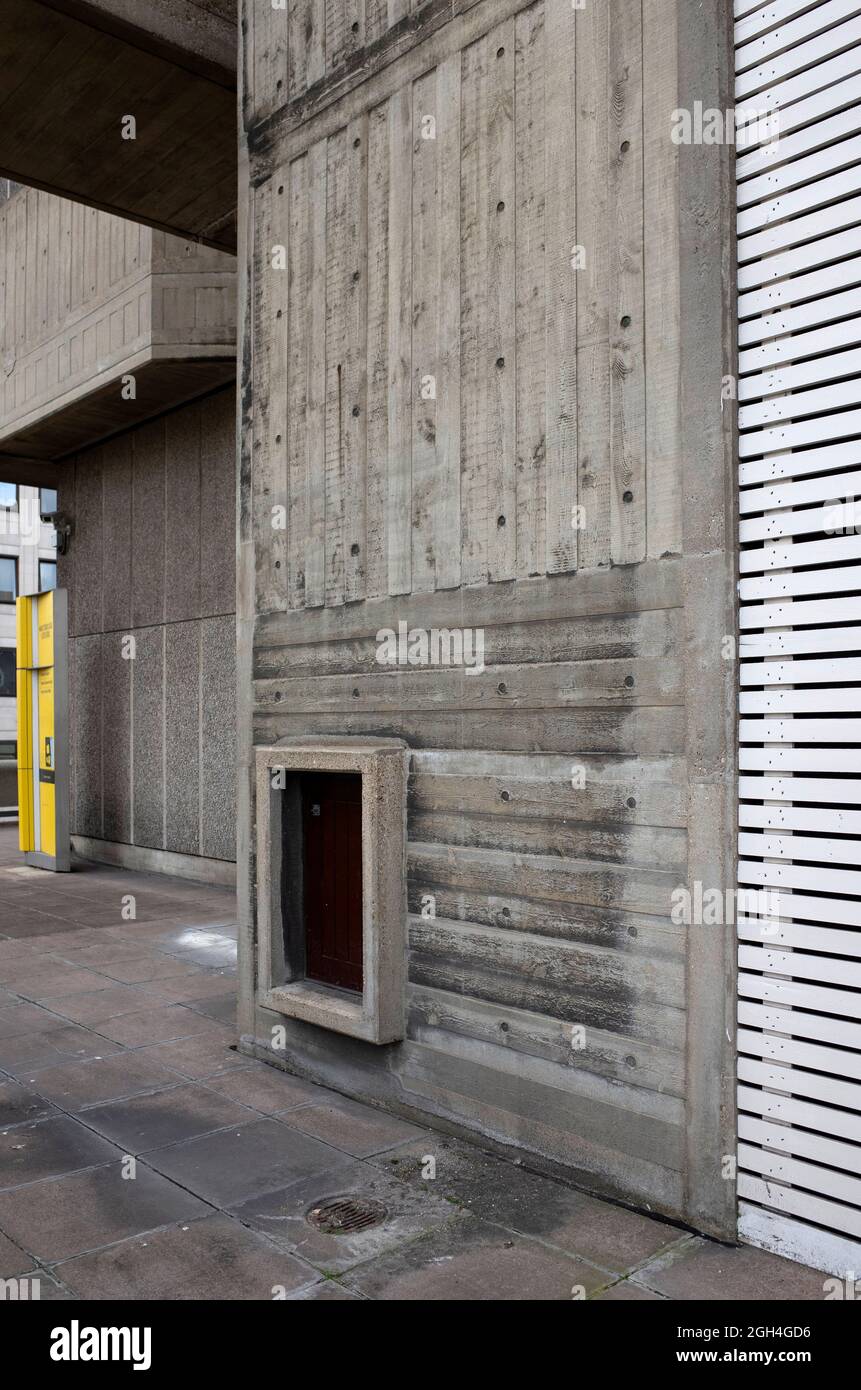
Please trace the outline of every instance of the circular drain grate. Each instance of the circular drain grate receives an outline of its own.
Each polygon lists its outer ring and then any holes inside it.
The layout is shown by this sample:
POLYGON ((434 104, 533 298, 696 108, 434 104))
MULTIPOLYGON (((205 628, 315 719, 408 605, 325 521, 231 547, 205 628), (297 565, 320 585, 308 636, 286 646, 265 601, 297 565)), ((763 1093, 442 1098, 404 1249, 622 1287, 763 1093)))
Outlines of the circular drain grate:
POLYGON ((311 1208, 306 1218, 310 1224, 326 1234, 333 1235, 348 1234, 365 1231, 382 1223, 388 1214, 381 1202, 362 1196, 341 1196, 329 1198, 311 1208))

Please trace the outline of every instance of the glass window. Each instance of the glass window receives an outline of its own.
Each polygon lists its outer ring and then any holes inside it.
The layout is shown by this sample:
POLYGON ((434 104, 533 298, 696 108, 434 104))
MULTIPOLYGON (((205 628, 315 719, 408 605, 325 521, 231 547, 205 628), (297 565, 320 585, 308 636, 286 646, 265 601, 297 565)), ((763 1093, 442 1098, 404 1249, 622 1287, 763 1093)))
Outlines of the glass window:
POLYGON ((18 488, 15 484, 4 482, 0 482, 0 507, 9 509, 13 509, 17 507, 18 497, 18 488))
POLYGON ((14 698, 16 694, 16 653, 14 648, 1 647, 0 652, 0 698, 14 698))
POLYGON ((11 759, 15 760, 17 756, 17 741, 0 739, 0 760, 5 759, 11 759))
POLYGON ((17 562, 16 557, 0 556, 0 603, 13 603, 17 595, 17 562))
POLYGON ((58 511, 58 495, 56 489, 42 488, 40 491, 40 513, 44 514, 58 511))
POLYGON ((57 565, 55 561, 39 560, 39 574, 40 592, 44 592, 56 588, 57 578, 57 565))

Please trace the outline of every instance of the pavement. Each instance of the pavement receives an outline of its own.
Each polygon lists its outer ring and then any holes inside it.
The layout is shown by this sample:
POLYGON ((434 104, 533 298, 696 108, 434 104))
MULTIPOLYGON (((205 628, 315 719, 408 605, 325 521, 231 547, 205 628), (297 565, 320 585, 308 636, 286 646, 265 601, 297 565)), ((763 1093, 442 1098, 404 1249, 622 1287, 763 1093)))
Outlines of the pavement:
POLYGON ((752 1248, 731 1249, 529 1171, 525 1163, 501 1158, 239 1055, 235 1049, 235 905, 231 892, 178 879, 76 861, 72 874, 57 876, 25 866, 17 850, 17 829, 0 827, 0 1280, 15 1280, 18 1297, 65 1300, 700 1300, 822 1300, 825 1275, 752 1248))

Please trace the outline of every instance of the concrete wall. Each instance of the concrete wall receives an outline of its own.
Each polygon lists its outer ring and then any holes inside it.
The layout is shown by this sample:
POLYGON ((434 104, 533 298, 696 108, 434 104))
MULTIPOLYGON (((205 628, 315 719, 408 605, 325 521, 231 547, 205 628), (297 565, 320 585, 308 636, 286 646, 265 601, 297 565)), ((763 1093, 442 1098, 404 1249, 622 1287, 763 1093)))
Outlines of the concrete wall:
POLYGON ((163 855, 201 857, 209 861, 235 861, 235 747, 234 392, 226 390, 172 412, 76 456, 63 465, 59 501, 73 525, 69 554, 60 561, 60 582, 70 590, 72 773, 72 832, 87 852, 111 858, 113 844, 161 854, 127 856, 127 861, 182 870, 182 862, 163 855))
POLYGON ((721 378, 732 369, 732 196, 726 147, 679 149, 669 138, 675 107, 729 107, 730 6, 689 0, 593 0, 582 9, 554 0, 435 0, 406 17, 398 7, 296 3, 285 13, 245 0, 242 178, 247 182, 242 239, 239 646, 240 743, 241 1027, 245 1049, 385 1105, 526 1149, 586 1183, 727 1236, 735 1231, 735 1195, 721 1162, 733 1149, 733 928, 684 928, 669 918, 677 885, 733 883, 734 673, 720 646, 733 627, 732 411, 721 412, 721 378), (288 1020, 286 1053, 271 1052, 272 1026, 285 1020, 255 1004, 254 745, 319 734, 401 736, 412 750, 408 808, 409 979, 405 1041, 380 1049, 288 1020), (377 632, 411 627, 482 629, 486 672, 379 666, 377 632))

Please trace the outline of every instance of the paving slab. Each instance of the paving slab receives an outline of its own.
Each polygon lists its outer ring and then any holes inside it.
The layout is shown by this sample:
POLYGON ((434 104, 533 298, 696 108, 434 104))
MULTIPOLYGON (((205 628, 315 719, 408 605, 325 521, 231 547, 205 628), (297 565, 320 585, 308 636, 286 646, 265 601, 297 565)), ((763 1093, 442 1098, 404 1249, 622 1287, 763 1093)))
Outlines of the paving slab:
POLYGON ((189 1000, 189 1006, 197 1012, 225 1024, 235 1031, 237 1010, 236 991, 235 983, 229 992, 206 996, 189 1000))
POLYGON ((515 1236, 466 1214, 439 1230, 411 1242, 353 1271, 345 1280, 346 1286, 378 1301, 568 1301, 596 1291, 605 1284, 607 1276, 584 1261, 577 1260, 540 1243, 515 1236))
POLYGON ((61 1020, 55 1018, 54 1023, 60 1025, 42 1032, 28 1033, 0 1040, 0 1067, 14 1075, 32 1068, 114 1054, 120 1050, 120 1045, 94 1032, 74 1024, 63 1026, 61 1020))
POLYGON ((113 1056, 58 1066, 35 1069, 21 1079, 41 1096, 54 1102, 64 1110, 78 1112, 89 1106, 163 1088, 175 1084, 175 1074, 136 1053, 122 1052, 113 1056))
POLYGON ((397 1144, 418 1138, 426 1132, 414 1125, 360 1103, 330 1093, 326 1100, 286 1114, 282 1118, 284 1123, 315 1136, 355 1157, 366 1157, 397 1144))
POLYGON ((14 991, 24 999, 39 1002, 49 997, 61 999, 67 996, 93 991, 110 983, 103 975, 91 970, 80 969, 70 966, 53 965, 40 968, 37 973, 14 979, 14 991))
POLYGON ((167 1090, 88 1109, 85 1113, 86 1124, 120 1145, 125 1153, 140 1154, 227 1127, 236 1127, 256 1119, 257 1115, 239 1103, 199 1084, 180 1084, 167 1090))
POLYGON ((50 1118, 0 1131, 0 1189, 7 1189, 118 1160, 123 1152, 71 1117, 58 1115, 50 1118))
POLYGON ((324 1088, 261 1063, 253 1062, 241 1072, 211 1078, 206 1082, 207 1086, 222 1095, 230 1097, 266 1115, 272 1115, 315 1102, 327 1102, 332 1094, 324 1088))
POLYGON ((56 1112, 56 1108, 43 1097, 31 1089, 15 1081, 0 1081, 0 1126, 7 1127, 43 1118, 56 1112))
POLYGON ((267 1235, 282 1248, 290 1251, 321 1270, 340 1273, 357 1264, 370 1260, 406 1241, 458 1218, 451 1205, 434 1194, 409 1187, 366 1163, 357 1161, 337 1168, 324 1176, 316 1175, 234 1207, 233 1212, 244 1223, 267 1235), (380 1224, 364 1230, 331 1234, 309 1222, 309 1214, 334 1198, 365 1199, 379 1205, 386 1217, 380 1224))
POLYGON ((321 1179, 331 1170, 347 1163, 344 1155, 314 1139, 289 1129, 276 1120, 251 1118, 251 1122, 236 1128, 189 1140, 149 1154, 146 1161, 156 1170, 216 1205, 230 1207, 311 1176, 321 1179))
MULTIPOLYGON (((202 1037, 158 1044, 141 1050, 136 1055, 149 1060, 161 1067, 167 1068, 175 1074, 191 1080, 205 1080, 228 1072, 241 1070, 249 1066, 249 1060, 231 1048, 227 1041, 220 1042, 209 1034, 202 1037)), ((225 1030, 224 1037, 230 1036, 229 1030, 225 1030)))
POLYGON ((747 1301, 822 1300, 825 1274, 750 1246, 729 1248, 704 1239, 692 1238, 685 1246, 653 1261, 637 1272, 633 1281, 675 1300, 718 1300, 747 1301))
POLYGON ((124 1014, 148 1010, 159 1002, 145 985, 119 985, 104 979, 104 987, 95 991, 60 998, 48 997, 42 1001, 42 1007, 54 1015, 95 1028, 101 1023, 124 1014))
POLYGON ((286 1252, 276 1249, 265 1237, 248 1230, 228 1216, 219 1214, 172 1226, 145 1237, 130 1239, 100 1252, 62 1263, 57 1270, 60 1277, 77 1296, 87 1299, 152 1300, 271 1300, 304 1286, 314 1277, 313 1271, 286 1252))
POLYGON ((44 1007, 31 1003, 18 1001, 0 1008, 0 1039, 16 1037, 28 1033, 42 1032, 59 1025, 57 1019, 44 1007))
POLYGON ((325 1279, 288 1296, 288 1301, 364 1301, 356 1292, 349 1291, 334 1279, 325 1279))
POLYGON ((123 1178, 124 1164, 118 1163, 69 1176, 39 1182, 0 1194, 0 1229, 35 1258, 52 1263, 170 1223, 209 1213, 205 1203, 138 1162, 136 1178, 123 1178))
POLYGON ((100 1032, 113 1041, 130 1049, 201 1034, 215 1037, 219 1035, 215 1022, 178 1004, 173 1004, 123 1015, 102 1022, 99 1026, 100 1032))
POLYGON ((16 1244, 0 1231, 0 1280, 24 1275, 32 1269, 32 1258, 16 1244))
POLYGON ((687 1233, 672 1226, 599 1199, 523 1169, 521 1165, 487 1153, 475 1147, 437 1135, 426 1135, 421 1141, 380 1156, 373 1161, 413 1185, 438 1190, 479 1217, 556 1246, 616 1274, 626 1272, 662 1250, 687 1238, 687 1233))

